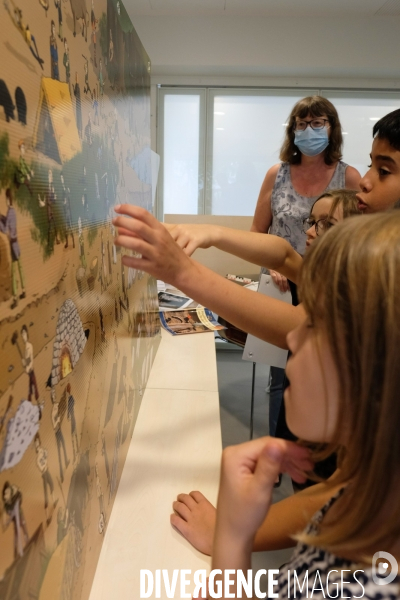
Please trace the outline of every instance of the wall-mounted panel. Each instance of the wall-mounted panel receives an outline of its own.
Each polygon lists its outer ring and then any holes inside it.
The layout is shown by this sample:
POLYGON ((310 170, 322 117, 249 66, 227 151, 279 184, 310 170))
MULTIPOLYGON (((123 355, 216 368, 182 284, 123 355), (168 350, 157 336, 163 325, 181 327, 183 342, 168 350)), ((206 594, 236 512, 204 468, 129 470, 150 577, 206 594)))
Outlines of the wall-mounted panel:
POLYGON ((150 133, 150 61, 120 0, 5 0, 0 9, 1 55, 0 80, 0 495, 0 599, 83 600, 88 596, 129 443, 159 339, 156 282, 143 273, 123 266, 120 252, 113 244, 115 232, 111 221, 115 204, 128 201, 152 209, 150 133))

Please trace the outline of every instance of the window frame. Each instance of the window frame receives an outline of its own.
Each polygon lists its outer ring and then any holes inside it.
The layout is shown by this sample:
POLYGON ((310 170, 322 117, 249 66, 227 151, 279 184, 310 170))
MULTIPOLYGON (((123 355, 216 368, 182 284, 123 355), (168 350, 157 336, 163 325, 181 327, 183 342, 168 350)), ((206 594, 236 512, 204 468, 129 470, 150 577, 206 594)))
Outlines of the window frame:
MULTIPOLYGON (((206 100, 207 92, 206 88, 200 87, 182 87, 159 86, 157 96, 157 133, 156 137, 157 141, 157 152, 160 156, 160 163, 157 188, 156 206, 155 210, 157 218, 163 220, 164 210, 164 119, 165 115, 164 106, 164 100, 166 95, 199 95, 200 100, 199 107, 199 156, 198 175, 199 179, 205 180, 206 136, 206 100)), ((204 185, 202 190, 199 185, 198 198, 198 210, 197 214, 204 214, 204 185)))
POLYGON ((209 86, 188 86, 158 85, 157 104, 157 151, 161 157, 158 183, 156 213, 159 219, 163 219, 164 211, 163 201, 164 187, 164 99, 166 95, 188 95, 199 94, 200 98, 199 133, 199 164, 198 168, 199 180, 203 180, 203 187, 199 185, 198 210, 198 215, 205 215, 212 214, 213 149, 214 143, 214 102, 216 96, 263 96, 267 97, 276 96, 289 96, 303 97, 311 95, 319 95, 334 101, 335 98, 364 99, 378 99, 397 100, 400 107, 400 91, 380 89, 358 89, 319 87, 269 87, 209 86))

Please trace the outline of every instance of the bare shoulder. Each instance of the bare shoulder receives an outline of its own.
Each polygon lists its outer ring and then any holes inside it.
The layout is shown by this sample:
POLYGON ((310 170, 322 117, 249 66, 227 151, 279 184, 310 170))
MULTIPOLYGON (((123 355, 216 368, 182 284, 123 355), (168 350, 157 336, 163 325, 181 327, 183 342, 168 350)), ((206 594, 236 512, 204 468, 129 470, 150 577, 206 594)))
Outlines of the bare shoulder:
POLYGON ((271 208, 271 197, 275 181, 280 165, 280 163, 274 165, 267 171, 260 190, 258 198, 254 217, 251 229, 252 232, 266 233, 270 227, 272 219, 271 208))
POLYGON ((264 179, 264 183, 268 182, 269 183, 273 185, 275 181, 278 172, 281 165, 281 163, 278 163, 274 165, 268 170, 264 179))
POLYGON ((361 179, 361 176, 357 169, 349 165, 346 169, 345 174, 345 184, 346 188, 352 189, 359 190, 359 183, 361 179))
POLYGON ((279 163, 272 166, 267 172, 264 179, 260 190, 259 199, 272 192, 276 178, 278 172, 280 167, 280 163, 279 163))

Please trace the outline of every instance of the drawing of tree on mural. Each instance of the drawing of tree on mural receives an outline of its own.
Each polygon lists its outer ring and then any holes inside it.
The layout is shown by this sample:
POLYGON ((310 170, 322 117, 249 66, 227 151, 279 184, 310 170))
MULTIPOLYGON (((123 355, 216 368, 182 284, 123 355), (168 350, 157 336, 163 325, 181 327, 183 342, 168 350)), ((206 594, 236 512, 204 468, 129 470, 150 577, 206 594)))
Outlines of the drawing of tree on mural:
POLYGON ((16 190, 15 175, 19 164, 10 158, 8 133, 0 135, 0 189, 11 188, 15 193, 16 204, 22 211, 31 215, 33 222, 31 233, 33 239, 42 247, 44 260, 53 254, 56 237, 55 232, 59 233, 61 239, 64 243, 65 221, 63 203, 64 191, 61 180, 62 173, 71 203, 71 219, 74 229, 78 230, 78 220, 80 216, 83 226, 94 227, 90 232, 90 241, 94 240, 97 234, 98 225, 102 223, 110 216, 110 212, 116 201, 117 187, 120 175, 117 162, 107 144, 106 138, 95 135, 91 138, 91 145, 84 141, 82 145, 82 152, 76 155, 61 168, 58 166, 51 168, 34 160, 29 166, 34 174, 30 182, 31 193, 25 185, 21 185, 16 190), (48 212, 46 204, 49 200, 49 171, 52 171, 53 205, 50 207, 54 221, 54 231, 49 232, 48 212))

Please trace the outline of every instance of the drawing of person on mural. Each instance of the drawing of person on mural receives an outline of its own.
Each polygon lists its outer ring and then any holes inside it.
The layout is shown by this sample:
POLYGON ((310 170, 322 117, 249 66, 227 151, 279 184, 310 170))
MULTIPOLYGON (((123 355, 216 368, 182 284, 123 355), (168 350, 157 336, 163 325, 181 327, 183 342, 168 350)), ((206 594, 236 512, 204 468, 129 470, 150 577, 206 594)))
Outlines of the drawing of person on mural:
POLYGON ((112 267, 111 252, 111 247, 110 242, 111 241, 107 240, 107 246, 108 264, 108 269, 110 277, 110 283, 112 283, 113 279, 112 267))
POLYGON ((49 512, 48 508, 49 504, 49 498, 48 490, 49 488, 53 509, 56 507, 58 500, 54 496, 54 486, 53 479, 48 468, 48 451, 42 447, 39 433, 37 433, 34 438, 35 450, 37 455, 36 462, 38 468, 42 476, 44 493, 45 505, 44 503, 47 525, 50 524, 52 516, 49 512))
POLYGON ((105 291, 109 284, 109 275, 107 265, 106 246, 103 237, 103 231, 101 231, 101 263, 100 267, 99 280, 101 284, 101 292, 105 291))
POLYGON ((85 83, 84 88, 83 90, 85 94, 89 93, 91 98, 92 98, 92 92, 89 83, 89 77, 88 60, 86 56, 82 55, 85 60, 84 67, 84 75, 85 83))
POLYGON ((102 177, 102 180, 104 177, 104 192, 105 206, 105 210, 107 217, 109 214, 110 208, 109 189, 108 174, 109 173, 105 172, 102 177))
POLYGON ((110 485, 110 471, 108 455, 106 446, 106 442, 105 438, 104 431, 102 431, 101 436, 101 442, 102 444, 101 453, 104 458, 107 480, 107 487, 111 486, 110 485))
POLYGON ((6 194, 6 198, 8 210, 6 216, 0 215, 0 231, 6 234, 9 240, 11 259, 11 277, 12 293, 13 299, 10 308, 13 309, 17 306, 18 300, 26 297, 24 278, 21 260, 21 254, 17 234, 17 221, 16 212, 13 206, 13 199, 11 189, 7 187, 6 194), (19 278, 21 289, 21 293, 18 298, 17 269, 18 267, 19 278))
POLYGON ((54 20, 52 20, 51 23, 50 47, 51 67, 51 78, 59 81, 58 52, 54 20))
POLYGON ((14 9, 12 13, 8 5, 8 1, 4 0, 4 6, 8 13, 14 25, 21 34, 32 54, 39 64, 43 71, 44 60, 40 57, 35 38, 31 32, 28 25, 24 23, 23 19, 22 12, 15 4, 13 0, 10 1, 14 9))
POLYGON ((102 66, 102 60, 100 57, 99 64, 99 86, 100 106, 100 114, 102 114, 103 106, 104 86, 104 80, 102 66))
POLYGON ((55 193, 53 182, 53 174, 51 168, 48 171, 48 189, 45 195, 45 200, 41 199, 40 194, 38 194, 39 206, 42 208, 46 207, 47 211, 48 231, 48 245, 50 245, 51 235, 53 229, 54 233, 56 244, 60 244, 60 240, 58 236, 57 228, 53 211, 53 208, 56 202, 57 197, 55 193))
POLYGON ((18 143, 18 147, 20 152, 19 162, 14 177, 14 182, 18 190, 21 185, 25 185, 30 193, 31 197, 33 195, 30 183, 31 178, 34 176, 34 172, 28 165, 25 159, 25 155, 26 149, 24 140, 21 139, 18 143))
POLYGON ((62 0, 54 0, 54 5, 58 12, 58 20, 59 30, 58 35, 61 40, 63 39, 63 25, 62 4, 62 0))
MULTIPOLYGON (((106 341, 106 333, 104 323, 104 318, 101 306, 99 306, 99 315, 100 325, 101 339, 103 343, 106 341)), ((0 430, 1 432, 1 428, 0 430)))
POLYGON ((79 137, 82 138, 82 118, 81 101, 80 88, 78 80, 78 74, 76 71, 75 76, 75 84, 73 87, 73 91, 75 98, 76 123, 77 129, 78 129, 79 137))
POLYGON ((72 239, 73 248, 75 248, 75 244, 74 237, 72 221, 71 204, 70 193, 70 189, 65 186, 65 183, 63 173, 61 173, 60 177, 63 190, 63 204, 64 216, 65 238, 65 243, 64 248, 68 248, 69 235, 72 239))
POLYGON ((96 35, 96 28, 98 21, 95 17, 94 8, 94 0, 92 0, 91 5, 91 17, 90 17, 92 32, 93 52, 94 52, 93 57, 93 62, 95 67, 97 67, 96 56, 96 44, 97 40, 96 35))
POLYGON ((52 412, 51 416, 57 444, 58 458, 59 462, 60 476, 60 480, 62 484, 64 481, 64 474, 62 465, 61 448, 62 446, 64 457, 64 465, 65 471, 69 465, 69 461, 67 456, 65 442, 61 427, 61 417, 59 407, 59 403, 56 398, 56 392, 54 387, 52 387, 51 390, 52 412))
POLYGON ((85 270, 87 265, 86 261, 84 243, 84 237, 83 233, 81 217, 79 217, 78 220, 78 228, 79 250, 79 256, 81 264, 85 270))
POLYGON ((64 38, 64 49, 63 60, 63 64, 65 68, 66 78, 66 83, 70 84, 70 77, 71 71, 70 62, 69 49, 68 45, 67 40, 68 39, 64 38))
POLYGON ((74 397, 71 393, 71 386, 69 382, 66 387, 67 401, 67 417, 71 424, 71 435, 73 451, 73 461, 75 462, 77 456, 79 452, 79 447, 77 431, 76 423, 75 410, 75 401, 74 397))
POLYGON ((90 112, 88 116, 88 121, 85 127, 85 138, 87 142, 88 146, 92 146, 93 142, 92 129, 91 119, 90 112))
POLYGON ((99 503, 100 517, 99 516, 98 530, 100 534, 103 533, 105 525, 105 518, 104 497, 100 479, 98 471, 98 466, 96 461, 95 465, 96 485, 96 491, 99 503))
POLYGON ((93 125, 99 125, 99 115, 98 108, 99 110, 98 94, 96 88, 94 88, 93 93, 93 101, 92 106, 94 113, 93 125))
MULTIPOLYGON (((0 418, 0 434, 2 433, 7 418, 11 411, 12 404, 14 399, 12 395, 10 395, 9 398, 6 409, 2 416, 0 418)), ((0 446, 3 446, 2 441, 0 437, 0 446)))
POLYGON ((33 345, 29 340, 28 327, 24 324, 21 329, 21 335, 25 345, 25 353, 21 360, 29 379, 28 395, 27 397, 28 401, 32 402, 32 395, 33 393, 38 404, 39 394, 35 373, 33 367, 34 358, 33 351, 33 345))
POLYGON ((108 54, 109 64, 109 69, 110 87, 114 90, 116 76, 115 72, 116 68, 114 58, 114 45, 112 37, 112 31, 110 28, 109 33, 109 50, 108 54))
POLYGON ((115 436, 115 440, 114 453, 113 459, 110 480, 109 499, 109 503, 113 495, 116 490, 117 483, 118 461, 119 452, 121 443, 123 414, 119 419, 115 436))
POLYGON ((83 166, 83 175, 79 180, 79 182, 83 184, 82 204, 83 210, 83 215, 82 217, 88 224, 89 220, 89 207, 87 191, 87 175, 86 166, 83 166))
POLYGON ((3 531, 5 531, 12 522, 14 529, 14 558, 22 557, 24 553, 24 549, 29 540, 29 537, 21 505, 22 503, 22 491, 15 485, 11 485, 7 480, 3 486, 2 494, 3 508, 3 531))

